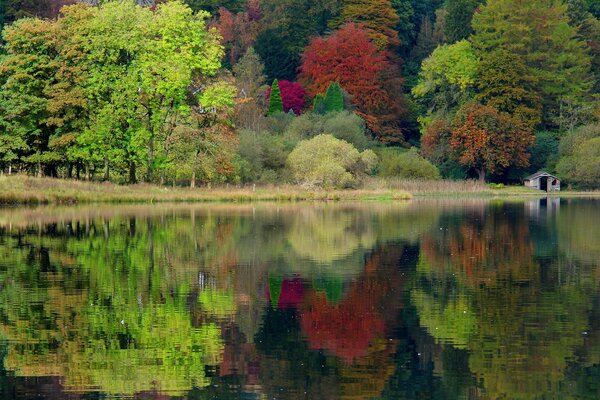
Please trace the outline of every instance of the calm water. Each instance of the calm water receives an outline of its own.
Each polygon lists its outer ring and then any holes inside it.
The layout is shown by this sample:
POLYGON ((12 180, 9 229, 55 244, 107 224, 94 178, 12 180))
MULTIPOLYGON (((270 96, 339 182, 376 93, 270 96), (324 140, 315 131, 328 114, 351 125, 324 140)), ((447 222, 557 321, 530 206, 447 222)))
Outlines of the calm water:
POLYGON ((600 200, 535 200, 523 202, 447 201, 393 204, 111 207, 19 209, 0 209, 0 398, 95 399, 114 398, 171 399, 600 399, 600 200))

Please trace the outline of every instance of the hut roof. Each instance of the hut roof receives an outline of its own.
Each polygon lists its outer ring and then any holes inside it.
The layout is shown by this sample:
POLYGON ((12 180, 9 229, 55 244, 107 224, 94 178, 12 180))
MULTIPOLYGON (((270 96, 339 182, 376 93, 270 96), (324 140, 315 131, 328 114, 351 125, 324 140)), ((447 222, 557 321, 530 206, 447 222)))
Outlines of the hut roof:
POLYGON ((554 175, 551 174, 544 171, 539 171, 525 178, 525 180, 534 180, 538 178, 546 176, 558 179, 560 179, 554 175))

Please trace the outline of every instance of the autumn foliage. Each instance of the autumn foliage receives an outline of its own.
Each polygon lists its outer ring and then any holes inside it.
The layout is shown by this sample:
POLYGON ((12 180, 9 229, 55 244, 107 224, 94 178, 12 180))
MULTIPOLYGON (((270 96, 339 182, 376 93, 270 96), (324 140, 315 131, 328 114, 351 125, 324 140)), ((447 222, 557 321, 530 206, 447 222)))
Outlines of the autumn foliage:
POLYGON ((388 53, 379 49, 371 42, 367 29, 355 24, 347 24, 328 37, 318 37, 313 39, 302 55, 303 63, 300 68, 299 80, 303 83, 309 96, 313 97, 321 93, 325 93, 330 83, 337 81, 344 90, 350 94, 359 115, 365 119, 369 128, 381 142, 388 143, 401 142, 403 138, 399 127, 399 121, 405 112, 401 95, 402 91, 401 86, 402 82, 398 68, 390 62, 388 53))
POLYGON ((346 0, 341 11, 341 18, 343 22, 349 22, 361 24, 367 29, 372 40, 379 48, 383 49, 387 47, 395 47, 401 45, 396 27, 399 21, 399 17, 393 7, 390 0, 346 0))
POLYGON ((476 169, 480 180, 484 180, 487 172, 493 173, 512 165, 525 168, 529 163, 529 155, 527 148, 535 142, 535 137, 531 129, 519 119, 498 111, 494 108, 476 103, 469 103, 463 107, 455 117, 450 141, 450 145, 457 153, 458 160, 462 165, 476 169))
MULTIPOLYGON (((291 110, 297 115, 300 115, 303 109, 304 109, 306 92, 302 86, 296 82, 292 82, 284 80, 278 81, 280 90, 283 103, 283 111, 287 113, 291 110)), ((271 88, 267 88, 267 99, 270 99, 271 88)))

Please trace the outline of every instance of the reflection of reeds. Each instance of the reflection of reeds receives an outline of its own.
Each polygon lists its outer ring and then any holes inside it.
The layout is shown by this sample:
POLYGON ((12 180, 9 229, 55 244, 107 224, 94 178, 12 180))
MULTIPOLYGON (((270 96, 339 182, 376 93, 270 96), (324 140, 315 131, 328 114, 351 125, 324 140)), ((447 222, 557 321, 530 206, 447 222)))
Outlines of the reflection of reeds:
POLYGON ((397 190, 385 189, 334 190, 307 189, 295 186, 256 187, 233 186, 209 188, 172 188, 143 184, 123 186, 110 183, 99 183, 47 178, 35 178, 24 176, 2 176, 0 180, 0 204, 63 204, 101 202, 126 203, 141 202, 241 202, 264 201, 345 200, 406 200, 412 198, 409 193, 397 190))

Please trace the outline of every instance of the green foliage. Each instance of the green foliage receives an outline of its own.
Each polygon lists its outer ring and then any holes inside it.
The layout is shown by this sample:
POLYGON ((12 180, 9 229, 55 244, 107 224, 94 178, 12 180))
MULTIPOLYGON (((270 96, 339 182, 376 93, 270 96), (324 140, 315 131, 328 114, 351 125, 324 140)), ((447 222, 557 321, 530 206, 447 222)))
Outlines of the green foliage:
POLYGON ((313 112, 320 114, 324 114, 332 112, 342 112, 345 108, 345 104, 344 93, 340 85, 336 82, 329 83, 329 85, 324 95, 320 93, 316 95, 313 101, 313 112))
POLYGON ((264 65, 253 47, 250 47, 244 55, 233 68, 233 72, 236 79, 236 83, 243 97, 256 98, 259 94, 259 90, 264 83, 266 78, 264 74, 264 65))
POLYGON ((202 10, 207 11, 213 14, 221 7, 224 7, 231 11, 242 11, 243 2, 239 0, 184 0, 184 3, 188 5, 192 10, 196 11, 200 11, 202 10))
POLYGON ((562 139, 560 145, 560 159, 556 168, 559 176, 567 182, 582 188, 591 189, 598 189, 600 186, 600 124, 594 124, 579 128, 562 139))
POLYGON ((330 84, 327 90, 323 101, 326 112, 340 112, 344 110, 344 102, 343 93, 339 83, 335 82, 330 84))
POLYGON ((272 84, 269 98, 269 102, 268 115, 272 115, 278 113, 283 113, 283 104, 282 100, 281 93, 277 79, 275 79, 272 84))
POLYGON ((244 163, 244 169, 241 177, 242 181, 247 182, 276 183, 283 179, 283 170, 287 158, 295 143, 288 143, 282 136, 267 131, 261 132, 257 132, 249 130, 242 130, 239 134, 239 154, 244 163))
POLYGON ((419 75, 419 83, 413 88, 412 92, 415 97, 427 99, 430 106, 430 112, 446 114, 454 107, 468 100, 472 95, 472 89, 476 82, 478 69, 478 59, 470 42, 463 40, 454 44, 440 46, 423 62, 422 69, 419 75))
POLYGON ((357 184, 363 175, 371 173, 377 162, 377 157, 373 151, 367 149, 361 153, 349 143, 329 135, 320 135, 311 139, 300 142, 288 157, 287 164, 295 181, 308 186, 320 186, 326 188, 340 188, 351 187, 357 184))
POLYGON ((453 43, 462 40, 467 39, 473 31, 471 25, 471 20, 476 9, 484 0, 446 0, 446 6, 447 14, 445 18, 445 35, 449 43, 453 43))
POLYGON ((576 29, 569 25, 570 21, 567 12, 567 6, 560 0, 532 0, 525 3, 518 0, 498 0, 487 2, 473 18, 474 35, 472 41, 481 55, 500 49, 504 50, 519 57, 527 70, 527 76, 533 78, 534 93, 542 99, 542 121, 545 126, 555 126, 559 124, 556 120, 561 114, 561 103, 573 99, 587 99, 592 85, 590 72, 591 62, 586 43, 578 37, 576 29))
POLYGON ((530 151, 531 154, 529 172, 534 173, 541 170, 549 171, 550 172, 555 171, 559 156, 559 143, 561 134, 553 131, 540 131, 536 133, 536 137, 535 144, 530 151))
POLYGON ((396 148, 382 148, 377 151, 380 160, 378 166, 378 175, 385 177, 396 177, 408 179, 429 180, 436 180, 440 179, 440 173, 434 165, 419 154, 417 149, 413 147, 408 151, 402 151, 396 148))
POLYGON ((325 114, 326 112, 324 100, 325 98, 323 94, 318 94, 314 97, 313 102, 313 112, 317 114, 325 114))
POLYGON ((328 134, 332 135, 338 139, 345 140, 361 151, 373 146, 367 135, 366 124, 360 117, 353 113, 345 111, 342 112, 334 112, 323 115, 315 113, 307 113, 294 119, 288 126, 284 133, 287 139, 291 142, 296 143, 301 140, 309 139, 322 134, 328 134))
POLYGON ((541 122, 541 99, 534 89, 537 82, 536 78, 532 76, 520 57, 513 53, 501 49, 497 49, 490 52, 483 53, 479 67, 477 85, 479 92, 476 97, 479 101, 500 111, 509 113, 521 119, 533 127, 541 122))
POLYGON ((7 54, 0 66, 0 82, 2 95, 11 98, 0 102, 5 111, 0 114, 0 125, 5 127, 4 132, 20 139, 10 141, 11 150, 3 158, 13 160, 16 153, 21 161, 34 166, 40 176, 43 172, 54 175, 58 166, 86 164, 86 176, 95 164, 103 163, 106 178, 110 178, 109 167, 129 171, 129 182, 136 182, 136 166, 145 158, 147 179, 154 180, 153 170, 167 171, 176 155, 172 154, 175 129, 188 124, 193 108, 205 110, 205 114, 222 113, 233 105, 232 87, 214 78, 221 66, 220 61, 223 51, 215 32, 206 27, 207 12, 194 13, 181 2, 174 1, 158 5, 155 10, 141 7, 132 2, 107 1, 99 7, 72 6, 64 8, 62 17, 54 21, 20 20, 5 32, 7 54), (194 88, 197 99, 190 95, 190 89, 196 81, 202 81, 202 90, 194 88))

